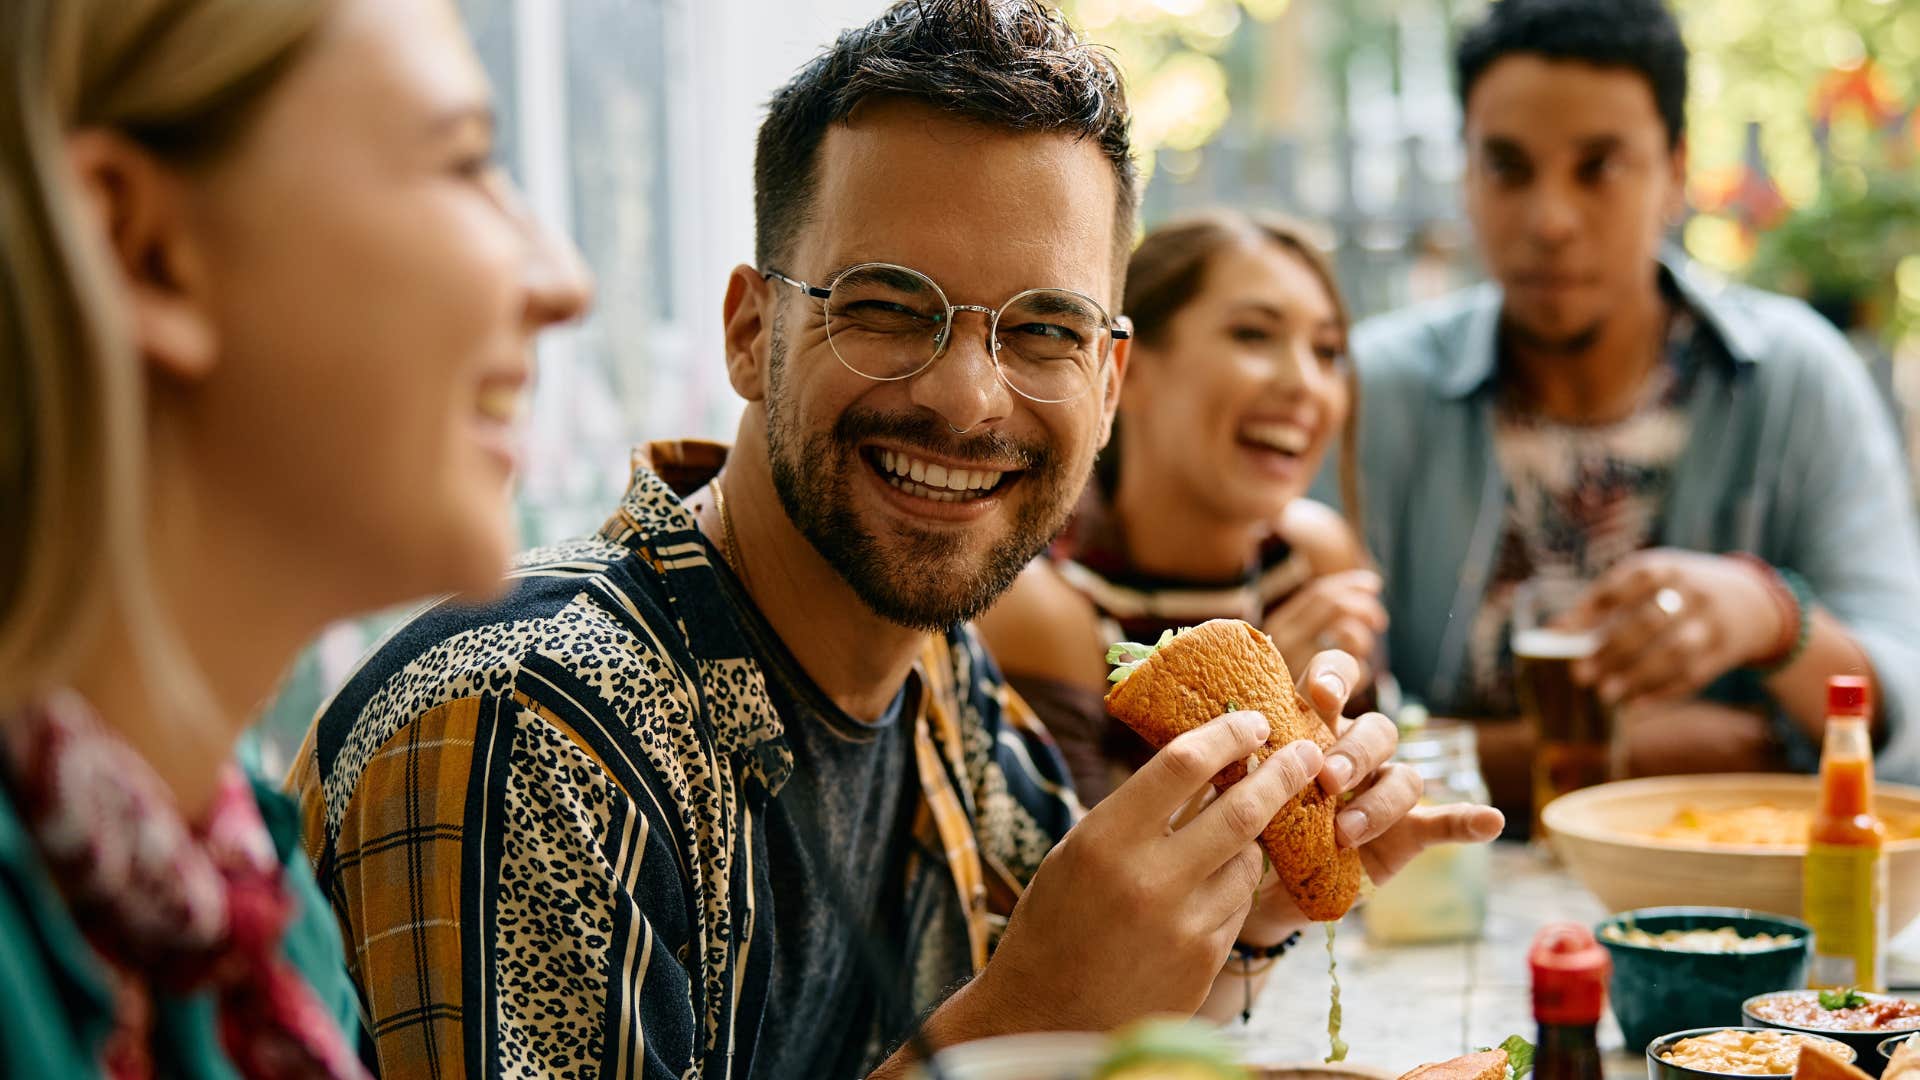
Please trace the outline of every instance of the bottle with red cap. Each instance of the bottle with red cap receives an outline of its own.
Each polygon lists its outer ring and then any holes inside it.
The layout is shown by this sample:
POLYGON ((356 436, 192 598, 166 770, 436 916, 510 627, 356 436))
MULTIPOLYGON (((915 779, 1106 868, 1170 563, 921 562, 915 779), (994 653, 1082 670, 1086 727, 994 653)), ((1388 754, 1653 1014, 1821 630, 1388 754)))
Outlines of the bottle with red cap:
POLYGON ((1585 926, 1566 923, 1546 926, 1536 936, 1529 953, 1533 1009, 1538 1028, 1534 1060, 1534 1080, 1601 1080, 1602 1072, 1596 1029, 1604 1009, 1611 959, 1585 926))
POLYGON ((1867 721, 1871 711, 1868 684, 1863 678, 1841 676, 1829 680, 1827 717, 1821 759, 1819 800, 1811 824, 1803 870, 1803 913, 1814 937, 1808 984, 1815 988, 1884 989, 1884 957, 1887 934, 1887 864, 1883 849, 1884 827, 1873 811, 1873 761, 1867 721))

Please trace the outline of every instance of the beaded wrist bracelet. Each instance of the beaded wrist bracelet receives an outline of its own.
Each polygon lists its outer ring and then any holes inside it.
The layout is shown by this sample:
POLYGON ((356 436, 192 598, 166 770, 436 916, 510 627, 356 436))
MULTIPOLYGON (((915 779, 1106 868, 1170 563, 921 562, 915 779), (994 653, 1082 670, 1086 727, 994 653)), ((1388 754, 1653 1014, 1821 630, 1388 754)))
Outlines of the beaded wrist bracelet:
POLYGON ((1780 646, 1767 655, 1750 663, 1748 667, 1764 675, 1772 675, 1789 666, 1803 654, 1810 640, 1814 599, 1811 589, 1804 577, 1792 570, 1775 566, 1750 553, 1740 552, 1732 556, 1753 568, 1761 574, 1771 595, 1786 617, 1786 623, 1792 634, 1791 639, 1783 633, 1780 646))
POLYGON ((1286 938, 1275 944, 1264 947, 1249 946, 1236 941, 1232 947, 1233 956, 1243 960, 1252 961, 1273 960, 1283 955, 1301 940, 1301 931, 1295 931, 1286 938))
POLYGON ((1238 973, 1243 981, 1243 1006, 1239 1016, 1243 1024, 1251 1023, 1253 1002, 1251 980, 1253 976, 1264 973, 1277 959, 1300 941, 1301 931, 1296 931, 1274 945, 1263 947, 1248 946, 1236 941, 1232 947, 1232 956, 1240 961, 1238 973))

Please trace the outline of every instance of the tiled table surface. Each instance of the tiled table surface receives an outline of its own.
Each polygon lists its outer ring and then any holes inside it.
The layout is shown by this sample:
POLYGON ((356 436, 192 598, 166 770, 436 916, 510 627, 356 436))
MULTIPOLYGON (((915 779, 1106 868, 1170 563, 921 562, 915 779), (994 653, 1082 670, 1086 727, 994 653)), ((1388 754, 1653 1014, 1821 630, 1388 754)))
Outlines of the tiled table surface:
MULTIPOLYGON (((1349 1060, 1396 1076, 1420 1064, 1444 1059, 1518 1035, 1535 1038, 1526 955, 1537 929, 1550 922, 1569 921, 1591 926, 1607 914, 1600 903, 1546 855, 1515 843, 1501 842, 1492 851, 1488 921, 1483 939, 1469 943, 1371 948, 1366 941, 1363 909, 1343 922, 1335 941, 1345 1006, 1343 1036, 1351 1047, 1349 1060)), ((1266 1062, 1310 1062, 1324 1059, 1329 1042, 1325 1033, 1328 991, 1323 937, 1315 930, 1280 965, 1247 1026, 1231 1025, 1248 1047, 1247 1060, 1266 1062)), ((1898 994, 1920 998, 1920 920, 1890 942, 1890 967, 1898 994)), ((1643 1055, 1628 1052, 1610 1015, 1598 1029, 1608 1080, 1636 1080, 1647 1075, 1643 1055)))
MULTIPOLYGON (((1364 911, 1351 915, 1340 927, 1335 946, 1343 992, 1344 1037, 1351 1047, 1349 1060, 1397 1075, 1421 1063, 1441 1060, 1518 1035, 1535 1038, 1525 954, 1538 928, 1552 921, 1570 921, 1591 925, 1606 915, 1601 905, 1548 857, 1517 844, 1501 843, 1493 852, 1488 922, 1483 940, 1456 944, 1370 948, 1364 935, 1364 911)), ((1327 1054, 1326 1018, 1328 991, 1323 937, 1311 930, 1297 950, 1282 960, 1243 1034, 1250 1061, 1316 1062, 1327 1054)), ((1600 1037, 1608 1080, 1645 1077, 1644 1057, 1625 1052, 1621 1036, 1609 1016, 1601 1025, 1600 1037)))

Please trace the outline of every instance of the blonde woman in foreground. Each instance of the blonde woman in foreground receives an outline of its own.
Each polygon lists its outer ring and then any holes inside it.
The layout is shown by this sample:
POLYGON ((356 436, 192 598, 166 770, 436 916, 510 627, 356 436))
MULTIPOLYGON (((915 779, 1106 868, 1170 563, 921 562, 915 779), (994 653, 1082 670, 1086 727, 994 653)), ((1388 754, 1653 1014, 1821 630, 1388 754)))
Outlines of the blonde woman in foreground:
POLYGON ((515 543, 507 518, 514 408, 527 387, 536 332, 580 313, 588 286, 573 254, 537 231, 492 163, 488 86, 448 0, 6 0, 0 21, 0 507, 0 1016, 0 1076, 348 1077, 362 1073, 340 1024, 355 1012, 334 925, 304 863, 293 806, 231 765, 233 744, 300 645, 328 621, 422 594, 491 588, 515 543))

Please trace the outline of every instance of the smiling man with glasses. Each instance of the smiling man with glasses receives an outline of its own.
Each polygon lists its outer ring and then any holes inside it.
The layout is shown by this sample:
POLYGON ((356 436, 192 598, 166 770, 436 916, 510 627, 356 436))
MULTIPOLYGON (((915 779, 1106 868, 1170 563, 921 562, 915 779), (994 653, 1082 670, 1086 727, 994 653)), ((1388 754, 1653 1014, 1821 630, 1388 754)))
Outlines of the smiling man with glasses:
MULTIPOLYGON (((1417 809, 1418 777, 1392 765, 1393 727, 1378 715, 1340 725, 1344 736, 1325 756, 1309 742, 1285 750, 1203 810, 1189 806, 1215 773, 1262 743, 1266 718, 1234 713, 1183 737, 1084 817, 1056 750, 967 627, 1065 523, 1107 438, 1127 357, 1126 326, 1115 314, 1137 198, 1117 74, 1038 0, 909 0, 843 37, 775 96, 758 142, 756 265, 735 268, 725 297, 725 364, 747 406, 733 446, 666 444, 643 456, 624 502, 596 538, 527 555, 506 597, 481 607, 441 605, 415 618, 370 659, 320 718, 297 773, 311 854, 341 922, 384 1075, 902 1076, 910 1054, 888 1055, 917 1026, 934 1045, 1023 1030, 1109 1029, 1151 1013, 1235 1014, 1303 919, 1280 888, 1263 888, 1258 831, 1307 783, 1352 792, 1362 853, 1378 880, 1430 842, 1471 832, 1458 809, 1417 809)), ((1335 721, 1357 672, 1351 657, 1328 653, 1302 679, 1323 714, 1335 721)))

